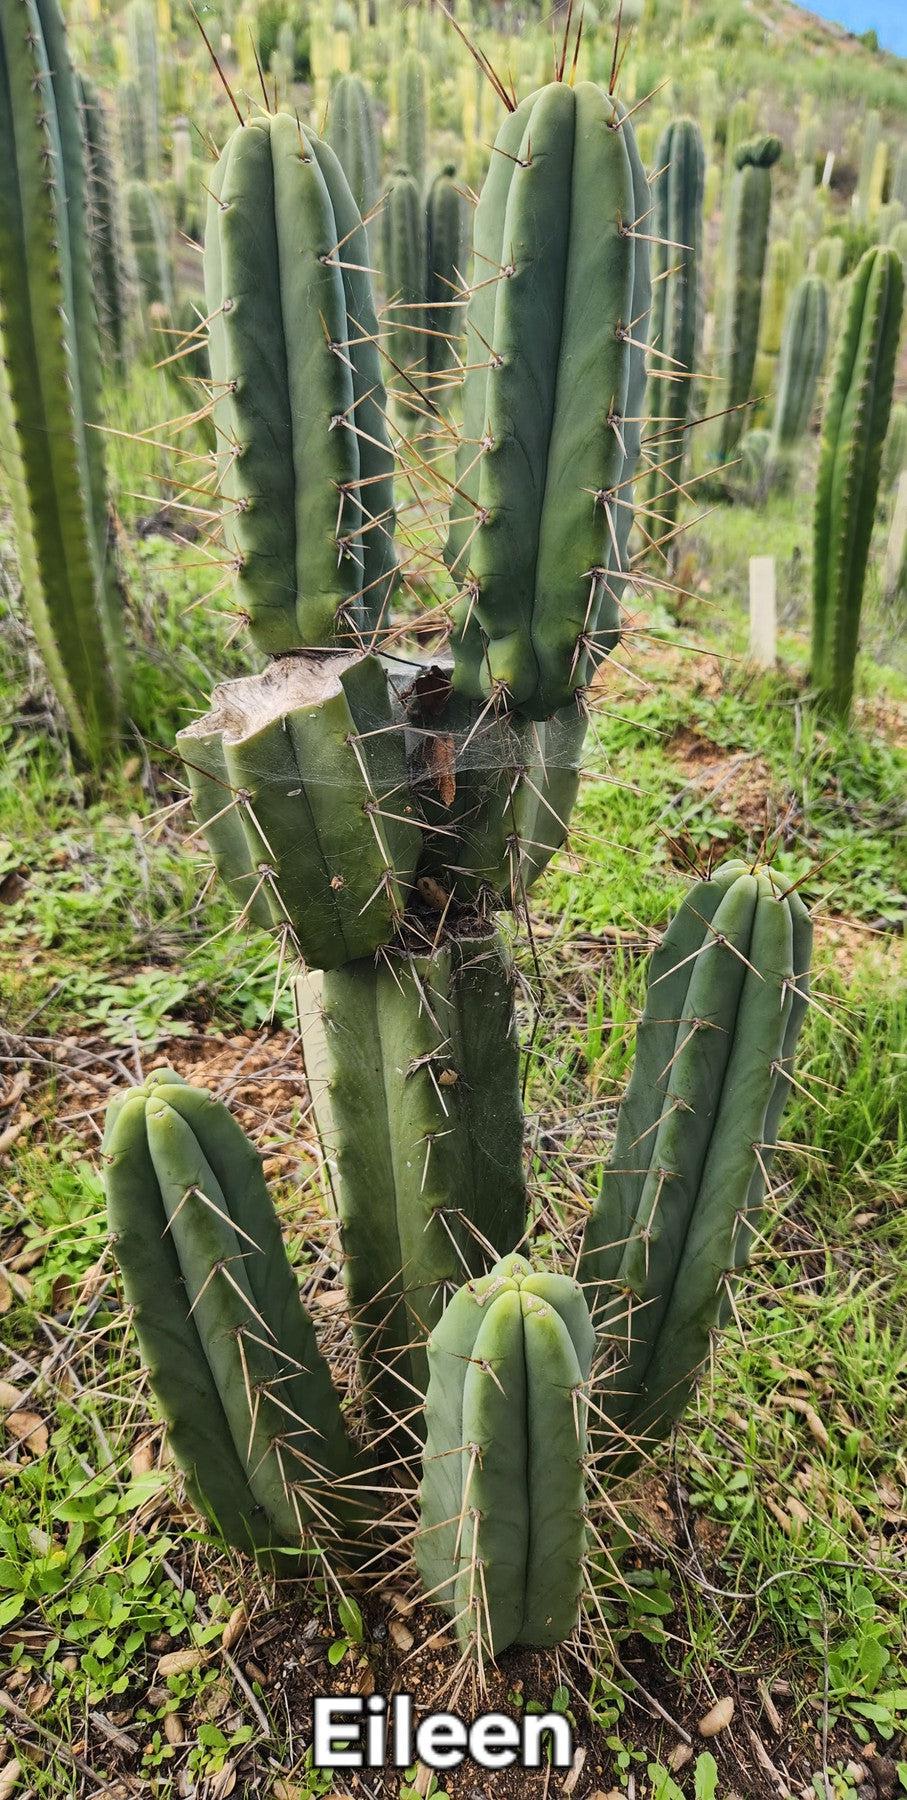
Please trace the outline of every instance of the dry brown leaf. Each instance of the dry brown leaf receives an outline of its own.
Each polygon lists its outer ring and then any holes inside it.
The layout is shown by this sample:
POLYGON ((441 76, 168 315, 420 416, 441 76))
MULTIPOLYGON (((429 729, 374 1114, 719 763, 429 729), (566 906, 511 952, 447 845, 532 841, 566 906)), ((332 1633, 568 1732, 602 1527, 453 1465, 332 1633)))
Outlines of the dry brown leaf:
POLYGON ((708 1711, 698 1723, 698 1731, 701 1736, 709 1738, 717 1735, 729 1726, 734 1716, 735 1704, 732 1696, 725 1696, 717 1701, 708 1711))
POLYGON ((36 1122, 36 1116, 24 1111, 0 1133, 0 1156, 14 1145, 18 1138, 28 1131, 36 1122))
POLYGON ((167 1677, 188 1672, 200 1666, 204 1660, 204 1652, 197 1648, 188 1648, 164 1654, 159 1660, 156 1671, 160 1677, 167 1677))
POLYGON ((566 1774, 562 1783, 562 1793, 567 1796, 572 1795, 581 1775, 587 1755, 586 1749, 579 1745, 574 1754, 570 1769, 566 1774))
POLYGON ((16 1758, 12 1758, 0 1768, 0 1800, 10 1800, 17 1785, 22 1772, 20 1763, 16 1758))
POLYGON ((236 1773, 235 1766, 228 1762, 224 1764, 220 1771, 208 1782, 208 1794, 211 1800, 225 1800, 228 1795, 232 1794, 236 1786, 236 1773))
POLYGON ((175 1747, 183 1743, 185 1736, 185 1730, 180 1715, 174 1711, 166 1714, 163 1723, 164 1734, 168 1744, 175 1747))
POLYGON ((389 1635, 395 1645, 401 1652, 405 1653, 412 1649, 414 1642, 414 1637, 407 1627, 395 1619, 390 1621, 388 1628, 389 1635))
POLYGON ((232 1611, 223 1631, 222 1640, 222 1646, 224 1650, 231 1651, 240 1640, 246 1631, 248 1622, 246 1609, 244 1603, 239 1603, 232 1611))
POLYGON ((28 1410, 13 1410, 7 1414, 4 1422, 7 1430, 34 1458, 39 1458, 46 1453, 49 1441, 48 1429, 40 1415, 28 1410))
POLYGON ((666 1759, 668 1768, 674 1773, 678 1772, 692 1760, 693 1754, 692 1747, 681 1741, 673 1746, 666 1759))
POLYGON ((0 1410, 7 1411, 16 1408, 22 1399, 22 1390, 7 1381, 0 1381, 0 1410))
POLYGON ((155 1447, 152 1439, 145 1437, 133 1449, 130 1458, 130 1466, 132 1477, 137 1478, 152 1471, 155 1466, 155 1447))
POLYGON ((12 1305, 13 1299, 13 1290, 8 1276, 4 1267, 0 1264, 0 1315, 6 1313, 12 1305))

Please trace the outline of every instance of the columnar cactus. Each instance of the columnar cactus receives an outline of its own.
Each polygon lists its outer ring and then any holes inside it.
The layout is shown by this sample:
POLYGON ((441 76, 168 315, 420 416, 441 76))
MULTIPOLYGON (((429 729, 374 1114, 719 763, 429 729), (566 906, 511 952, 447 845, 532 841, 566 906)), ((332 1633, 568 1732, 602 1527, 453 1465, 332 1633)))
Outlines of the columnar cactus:
POLYGON ((127 218, 143 311, 147 317, 153 308, 159 308, 169 315, 173 304, 173 290, 170 253, 165 222, 156 193, 146 182, 134 181, 128 184, 126 191, 127 218))
POLYGON ((116 734, 120 709, 120 599, 110 547, 102 432, 101 366, 88 237, 85 168, 80 99, 57 0, 0 0, 0 428, 25 604, 45 665, 82 756, 99 766, 116 734))
POLYGON ((650 209, 649 187, 630 131, 612 98, 591 82, 553 83, 521 103, 504 121, 474 220, 475 283, 467 314, 464 430, 445 556, 462 597, 454 611, 455 688, 477 699, 499 693, 517 710, 539 721, 565 705, 616 641, 645 394, 645 336, 650 305, 649 258, 633 227, 650 209))
POLYGON ((512 961, 494 928, 476 923, 434 949, 430 941, 406 954, 346 963, 324 974, 316 1023, 310 1020, 302 1037, 307 1060, 322 1055, 312 1036, 323 1032, 327 1082, 317 1108, 327 1155, 335 1161, 345 1281, 360 1355, 361 1381, 367 1408, 380 1431, 412 1409, 413 1399, 425 1389, 425 1338, 461 1281, 519 1245, 525 1230, 526 1200, 522 1160, 523 1133, 512 961))
POLYGON ((813 258, 813 271, 820 276, 832 287, 839 281, 843 270, 845 245, 842 236, 825 235, 818 241, 813 258))
POLYGON ((828 336, 828 294, 826 284, 819 275, 806 275, 794 291, 786 317, 780 355, 777 395, 772 425, 771 458, 779 465, 806 433, 814 407, 817 385, 824 365, 828 336))
POLYGON ((125 11, 125 21, 130 70, 137 90, 144 151, 142 172, 147 179, 156 181, 160 172, 160 101, 157 32, 154 9, 149 0, 131 0, 125 11))
POLYGON ((382 219, 384 276, 387 294, 387 353, 391 366, 391 385, 403 412, 415 415, 424 410, 419 394, 426 358, 426 340, 424 328, 425 274, 425 247, 423 211, 419 188, 413 176, 402 168, 394 174, 385 195, 382 219))
POLYGON ((407 48, 400 61, 396 94, 397 122, 397 153, 400 165, 413 178, 421 195, 424 186, 427 148, 428 116, 428 95, 427 66, 423 54, 414 48, 407 48))
POLYGON ((428 370, 437 373, 451 368, 458 339, 463 333, 465 236, 464 231, 464 201, 456 179, 455 166, 449 163, 440 171, 430 186, 426 209, 426 303, 425 322, 428 335, 425 353, 428 370))
POLYGON ((333 90, 328 139, 342 167, 358 209, 364 218, 375 208, 379 194, 379 160, 378 133, 371 96, 362 79, 355 74, 347 74, 340 77, 333 90))
POLYGON ((288 657, 271 662, 263 675, 229 682, 215 690, 211 711, 179 734, 178 743, 214 857, 240 905, 255 908, 255 919, 284 931, 308 965, 324 969, 368 955, 390 940, 402 920, 421 848, 420 820, 413 804, 405 798, 406 774, 402 728, 394 725, 386 676, 377 656, 288 657), (236 837, 237 817, 247 853, 243 859, 236 837))
POLYGON ((650 505, 658 517, 645 523, 650 536, 670 535, 678 515, 687 445, 687 430, 694 414, 695 384, 702 327, 702 227, 705 162, 700 129, 692 119, 681 119, 666 126, 655 151, 656 180, 653 234, 658 239, 653 260, 653 293, 651 333, 653 373, 647 399, 648 418, 647 435, 655 440, 650 451, 659 466, 650 485, 650 505))
POLYGON ((274 656, 304 648, 341 648, 365 643, 385 614, 394 580, 392 463, 385 414, 386 407, 368 273, 368 244, 346 180, 332 149, 287 114, 252 119, 230 138, 212 175, 205 248, 205 270, 215 417, 219 431, 222 490, 230 498, 229 537, 237 557, 237 600, 256 646, 274 656), (250 240, 260 247, 253 266, 246 255, 250 240))
POLYGON ((198 1502, 264 1554, 325 1540, 329 1553, 356 1554, 365 1496, 423 1455, 417 1558, 427 1590, 452 1616, 465 1652, 481 1660, 515 1642, 550 1646, 574 1629, 587 1557, 585 1467, 592 1439, 621 1466, 676 1419, 757 1225, 806 992, 809 926, 796 895, 736 864, 694 890, 661 951, 614 1155, 582 1243, 578 1280, 536 1272, 515 1253, 529 1232, 512 966, 492 914, 525 908, 526 890, 568 830, 586 721, 583 691, 600 654, 617 639, 644 402, 649 196, 628 117, 598 86, 552 83, 506 118, 479 208, 467 342, 464 435, 449 522, 448 562, 461 594, 449 664, 376 648, 394 571, 387 561, 377 614, 363 570, 374 512, 392 542, 386 437, 368 474, 330 460, 343 420, 379 402, 368 280, 352 293, 347 265, 365 261, 355 205, 334 154, 285 116, 249 122, 230 139, 214 175, 206 252, 213 386, 232 453, 218 475, 237 541, 237 580, 268 668, 217 690, 212 711, 179 739, 207 841, 242 914, 305 960, 295 986, 311 1102, 334 1200, 360 1372, 350 1411, 363 1410, 371 1441, 361 1455, 350 1443, 296 1294, 257 1275, 277 1250, 259 1179, 215 1109, 168 1077, 112 1115, 106 1146, 111 1217, 147 1234, 119 1247, 137 1305, 165 1307, 177 1354, 149 1335, 147 1354, 198 1502), (179 1407, 173 1369, 183 1360, 217 1424, 226 1462, 205 1485, 209 1444, 179 1407), (344 587, 340 513, 353 495, 364 495, 357 593, 344 587), (289 1427, 275 1418, 282 1333, 274 1308, 285 1302, 292 1324, 289 1427), (297 1483, 282 1461, 288 1432, 325 1436, 303 1450, 297 1483), (248 1376, 243 1364, 249 1300, 263 1322, 248 1376))
POLYGON ((814 510, 812 681, 824 704, 846 717, 852 698, 864 582, 875 511, 883 446, 889 420, 904 299, 904 274, 898 254, 890 247, 878 246, 866 252, 852 278, 823 416, 820 460, 814 510))
POLYGON ((369 1509, 357 1481, 358 1458, 344 1425, 340 1405, 291 1270, 257 1152, 223 1104, 164 1067, 111 1104, 101 1153, 110 1229, 141 1349, 191 1498, 229 1542, 257 1553, 302 1547, 311 1529, 325 1548, 346 1551, 369 1509))
POLYGON ((88 230, 98 318, 105 347, 117 363, 122 363, 127 345, 129 317, 129 294, 126 253, 120 212, 119 187, 103 105, 98 91, 88 78, 81 74, 79 81, 82 121, 86 150, 86 190, 88 230))
POLYGON ((130 180, 147 181, 149 177, 146 142, 143 119, 140 86, 135 80, 127 80, 120 83, 117 90, 117 118, 118 122, 120 155, 126 175, 130 180))
POLYGON ((811 927, 802 901, 770 875, 731 861, 689 893, 653 959, 631 1081, 620 1110, 614 1151, 585 1231, 579 1270, 586 1293, 595 1293, 593 1319, 611 1365, 599 1384, 606 1421, 596 1426, 596 1442, 622 1468, 667 1432, 683 1411, 717 1325, 729 1315, 733 1285, 748 1256, 760 1220, 798 1035, 808 1002, 811 927))
POLYGON ((595 1346, 595 1335, 581 1284, 563 1275, 535 1273, 523 1258, 510 1255, 485 1278, 461 1286, 429 1340, 429 1382, 426 1401, 427 1436, 421 1492, 421 1530, 416 1542, 416 1559, 425 1589, 453 1616, 461 1643, 481 1662, 515 1643, 541 1647, 557 1645, 577 1623, 586 1544, 584 1463, 587 1447, 587 1387, 595 1346))
POLYGON ((763 137, 745 142, 736 152, 736 173, 731 192, 730 274, 726 292, 722 365, 724 381, 719 447, 722 460, 730 458, 745 428, 745 408, 751 396, 762 302, 762 289, 771 203, 771 169, 781 154, 780 141, 775 137, 763 137))

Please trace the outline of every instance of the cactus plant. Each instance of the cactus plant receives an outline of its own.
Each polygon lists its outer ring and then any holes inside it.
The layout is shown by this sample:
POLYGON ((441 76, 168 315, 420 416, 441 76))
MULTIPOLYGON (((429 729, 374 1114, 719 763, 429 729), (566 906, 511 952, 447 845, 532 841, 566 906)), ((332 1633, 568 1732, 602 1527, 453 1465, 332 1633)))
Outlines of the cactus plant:
POLYGON ((122 364, 127 344, 129 313, 129 293, 126 256, 119 200, 119 187, 103 105, 97 88, 82 74, 79 79, 82 121, 86 150, 86 185, 88 229, 98 317, 104 344, 116 364, 122 364))
POLYGON ((457 182, 454 164, 447 164, 431 183, 426 208, 426 252, 425 319, 428 335, 425 355, 429 370, 436 373, 446 371, 452 364, 457 341, 463 330, 462 310, 466 300, 462 298, 464 255, 464 202, 457 182))
POLYGON ((401 168, 394 174, 386 191, 382 216, 384 276, 388 297, 387 354, 391 364, 395 394, 403 414, 417 415, 424 410, 419 394, 426 357, 426 340, 424 332, 425 258, 423 210, 418 186, 412 175, 401 168))
POLYGON ((173 305, 173 287, 167 229, 157 195, 146 182, 134 181, 127 184, 126 203, 129 229, 142 306, 146 319, 156 307, 169 315, 173 305))
POLYGON ((143 149, 141 176, 153 182, 160 175, 160 100, 157 31, 154 9, 149 0, 131 0, 125 11, 125 19, 129 64, 139 103, 138 119, 141 126, 143 149))
MULTIPOLYGON (((475 924, 434 949, 430 943, 407 954, 347 963, 324 974, 318 1012, 318 1030, 324 1034, 328 1119, 325 1148, 335 1159, 344 1274, 360 1354, 361 1380, 368 1409, 379 1430, 411 1409, 413 1396, 425 1388, 425 1337, 459 1283, 520 1243, 525 1227, 526 1198, 522 1162, 523 1133, 511 959, 493 926, 475 924)), ((313 1056, 311 1023, 303 1039, 307 1060, 313 1056)))
POLYGON ((482 1662, 516 1643, 542 1647, 556 1645, 575 1628, 583 1579, 587 1388, 596 1336, 580 1283, 560 1274, 535 1273, 523 1258, 509 1255, 485 1278, 461 1286, 428 1342, 429 1378, 426 1400, 427 1436, 421 1492, 421 1529, 416 1541, 416 1559, 425 1589, 455 1618, 460 1642, 482 1662))
POLYGON ((370 633, 383 616, 394 580, 392 470, 365 235, 343 172, 331 148, 287 114, 252 119, 230 138, 212 175, 205 246, 206 300, 211 326, 210 350, 223 489, 231 498, 230 539, 239 560, 237 598, 255 643, 272 656, 306 648, 348 647, 370 633), (261 247, 252 267, 245 251, 251 238, 261 247), (355 359, 344 347, 356 342, 355 359))
POLYGON ((676 522, 683 480, 688 428, 694 414, 695 384, 702 327, 702 221, 705 162, 701 134, 694 120, 680 119, 667 125, 659 140, 655 156, 657 170, 653 232, 658 241, 653 262, 653 295, 651 330, 655 369, 647 400, 649 438, 655 438, 655 450, 661 466, 650 488, 650 504, 659 519, 647 529, 657 537, 661 525, 669 536, 676 522))
POLYGON ((745 427, 745 408, 751 396, 762 302, 762 289, 771 203, 771 168, 782 152, 779 139, 767 136, 745 142, 736 152, 736 170, 731 197, 732 220, 730 243, 731 270, 725 300, 724 340, 722 358, 724 389, 718 453, 724 461, 732 455, 745 427))
POLYGON ((817 244, 813 258, 813 271, 823 278, 830 286, 834 286, 840 279, 843 269, 845 247, 843 237, 828 235, 822 237, 817 244))
POLYGON ((853 275, 825 405, 814 514, 812 682, 823 703, 844 717, 850 710, 867 560, 875 513, 882 454, 889 419, 904 298, 904 275, 900 259, 891 247, 878 246, 866 252, 853 275))
POLYGON ((421 198, 424 185, 426 163, 428 120, 428 93, 427 68, 424 56, 415 48, 408 48, 403 54, 399 67, 396 96, 397 130, 397 153, 400 166, 413 178, 421 198))
POLYGON ((902 472, 907 468, 907 402, 898 402, 892 406, 889 424, 884 444, 882 467, 882 483, 889 490, 896 485, 902 472))
POLYGON ((811 929, 802 900, 772 877, 733 860, 690 891, 653 958, 631 1081, 620 1109, 614 1151, 585 1231, 580 1264, 581 1282, 601 1296, 595 1315, 598 1337, 610 1351, 611 1368, 598 1385, 607 1419, 594 1435, 622 1467, 668 1431, 683 1409, 709 1348, 711 1332, 728 1313, 733 1282, 746 1261, 760 1220, 798 1035, 807 1006, 811 929))
POLYGON ((139 84, 132 80, 126 80, 119 85, 117 91, 117 118, 118 122, 120 155, 126 175, 130 180, 145 181, 149 179, 145 137, 139 84))
POLYGON ((0 9, 0 430, 26 608, 48 672, 81 754, 99 766, 116 734, 120 709, 120 599, 109 541, 103 437, 96 428, 101 418, 101 365, 88 242, 86 183, 80 99, 57 0, 3 0, 0 9))
POLYGON ((215 812, 202 820, 224 874, 234 866, 235 822, 223 811, 233 797, 247 845, 251 868, 233 876, 231 886, 243 905, 263 894, 274 926, 285 928, 298 951, 312 967, 327 968, 362 957, 389 941, 401 920, 419 856, 421 835, 415 807, 398 804, 406 779, 402 732, 393 727, 387 679, 377 656, 330 656, 278 659, 261 676, 228 682, 215 690, 211 711, 179 734, 178 744, 199 799, 198 770, 208 791, 215 784, 215 812))
POLYGON ((194 1505, 215 1522, 226 1541, 257 1553, 302 1547, 311 1528, 317 1526, 319 1542, 346 1552, 368 1509, 357 1479, 358 1460, 309 1317, 300 1299, 257 1152, 223 1104, 164 1067, 111 1103, 101 1152, 109 1223, 139 1343, 194 1505))
POLYGON ((631 134, 613 100, 591 82, 552 84, 522 102, 505 120, 474 218, 475 284, 468 309, 463 438, 445 556, 462 596, 454 612, 455 687, 474 698, 500 691, 516 709, 539 721, 565 705, 616 640, 645 392, 644 338, 650 305, 649 260, 631 228, 649 209, 648 185, 631 134), (558 331, 536 330, 539 316, 558 320, 558 331), (572 207, 562 205, 565 186, 572 194, 572 207), (590 310, 590 291, 601 300, 590 310))
POLYGON ((342 167, 358 209, 364 218, 371 213, 377 203, 379 192, 379 167, 378 136, 372 99, 364 83, 358 75, 347 74, 340 77, 333 89, 328 139, 342 167))
POLYGON ((806 275, 794 291, 785 321, 779 366, 779 380, 772 427, 770 457, 779 470, 792 449, 806 433, 814 406, 817 386, 826 355, 828 335, 828 295, 826 285, 820 275, 806 275))
MULTIPOLYGON (((262 1377, 265 1464, 239 1456, 237 1531, 247 1530, 253 1471, 270 1482, 255 1542, 263 1553, 311 1540, 313 1499, 325 1507, 328 1550, 356 1554, 362 1517, 349 1512, 390 1462, 423 1463, 417 1561, 430 1595, 448 1608, 467 1656, 498 1655, 508 1643, 554 1644, 574 1628, 587 1553, 584 1482, 591 1399, 608 1457, 644 1447, 677 1416, 757 1224, 807 990, 808 922, 798 899, 770 877, 734 864, 694 890, 661 951, 614 1158, 588 1222, 579 1281, 535 1271, 515 1253, 528 1231, 512 963, 490 914, 515 906, 568 828, 585 728, 586 632, 615 637, 629 526, 644 395, 643 321, 649 308, 648 233, 634 233, 648 200, 628 118, 599 87, 553 83, 505 120, 477 219, 477 257, 498 264, 500 276, 473 284, 467 348, 465 447, 451 506, 449 558, 464 561, 479 619, 461 609, 450 663, 319 644, 305 625, 290 654, 216 692, 213 710, 179 739, 208 843, 246 918, 278 930, 306 961, 295 988, 310 1095, 336 1210, 360 1374, 351 1412, 362 1402, 372 1441, 360 1454, 343 1434, 313 1346, 291 1412, 306 1430, 322 1407, 331 1451, 321 1450, 292 1543, 286 1484, 274 1479, 274 1378, 262 1377), (496 506, 529 536, 472 543, 497 522, 496 506), (596 1350, 606 1358, 604 1385, 589 1393, 596 1350), (529 550, 538 564, 530 597, 520 590, 529 550), (495 665, 487 687, 475 673, 486 652, 495 665), (532 483, 518 459, 525 443, 533 449, 532 483), (677 1340, 676 1392, 665 1366, 677 1340), (336 1463, 336 1503, 324 1487, 336 1463)), ((155 1220, 156 1293, 172 1246, 191 1273, 177 1324, 199 1317, 203 1349, 184 1339, 189 1365, 206 1381, 243 1325, 236 1294, 224 1295, 226 1233, 237 1223, 261 1244, 264 1227, 248 1222, 244 1168, 200 1104, 169 1085, 166 1104, 192 1126, 182 1160, 146 1154, 158 1100, 127 1101, 138 1144, 129 1215, 155 1220), (199 1163, 199 1146, 219 1182, 220 1200, 199 1163)), ((238 130, 220 159, 206 245, 216 360, 224 326, 238 356, 276 338, 288 372, 325 339, 316 282, 289 296, 257 258, 254 306, 242 285, 237 218, 245 204, 272 218, 319 166, 339 224, 356 212, 336 160, 314 139, 271 119, 238 130)), ((325 521, 325 494, 338 501, 333 469, 301 437, 267 466, 284 476, 283 501, 325 521)), ((220 1360, 211 1406, 236 1454, 249 1411, 240 1371, 220 1360)), ((264 413, 243 396, 240 464, 263 455, 264 413)), ((207 1451, 180 1416, 181 1456, 199 1493, 207 1451)), ((268 1289, 251 1295, 270 1327, 259 1347, 273 1357, 281 1344, 268 1289)), ((343 337, 359 381, 372 332, 343 337)), ((304 208, 299 260, 324 242, 304 208)), ((156 1368, 165 1409, 173 1410, 172 1370, 156 1368)), ((107 1144, 125 1128, 115 1108, 107 1144)))

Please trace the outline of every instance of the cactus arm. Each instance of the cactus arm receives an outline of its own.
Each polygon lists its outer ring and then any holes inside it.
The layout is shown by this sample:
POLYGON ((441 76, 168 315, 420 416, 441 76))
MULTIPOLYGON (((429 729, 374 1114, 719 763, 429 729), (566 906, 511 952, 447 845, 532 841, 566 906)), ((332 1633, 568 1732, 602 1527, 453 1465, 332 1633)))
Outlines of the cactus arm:
MULTIPOLYGON (((240 1518, 253 1518, 256 1542, 299 1547, 313 1524, 333 1539, 355 1531, 362 1518, 362 1497, 354 1497, 356 1457, 344 1428, 338 1402, 289 1267, 256 1152, 220 1103, 161 1072, 112 1110, 105 1141, 106 1173, 112 1224, 126 1223, 128 1235, 117 1245, 129 1295, 147 1279, 128 1230, 139 1216, 153 1218, 166 1267, 178 1262, 182 1299, 172 1283, 171 1339, 182 1344, 189 1358, 185 1401, 175 1401, 181 1448, 208 1496, 209 1419, 187 1402, 213 1383, 221 1406, 210 1418, 227 1424, 219 1484, 232 1465, 230 1446, 244 1473, 237 1497, 240 1518), (263 1512, 267 1527, 249 1513, 248 1495, 263 1512)), ((173 1366, 166 1377, 172 1406, 173 1366)), ((161 1255, 152 1264, 161 1273, 161 1255)))
POLYGON ((684 901, 652 959, 645 1009, 638 1031, 636 1055, 628 1089, 620 1108, 613 1158, 604 1173, 600 1198, 587 1223, 583 1246, 582 1280, 618 1288, 623 1259, 641 1206, 651 1160, 651 1142, 647 1135, 657 1098, 662 1094, 668 1068, 677 1046, 679 1025, 693 963, 707 940, 710 923, 734 875, 720 870, 710 882, 699 885, 684 901))
MULTIPOLYGON (((702 324, 702 225, 705 161, 701 131, 691 118, 672 121, 661 135, 654 158, 659 174, 656 185, 653 233, 661 242, 656 245, 650 337, 654 352, 661 351, 666 361, 653 354, 654 367, 675 376, 671 381, 652 380, 648 408, 658 440, 653 453, 665 467, 655 472, 649 485, 651 507, 659 516, 656 526, 669 530, 677 520, 687 447, 686 426, 692 418, 702 324), (669 431, 672 424, 681 426, 676 436, 669 431)), ((641 407, 628 405, 628 412, 641 412, 641 407)))
POLYGON ((584 1281, 598 1288, 597 1323, 612 1360, 604 1385, 610 1427, 604 1434, 613 1455, 619 1447, 625 1465, 679 1416, 708 1350, 711 1332, 728 1310, 731 1280, 746 1260, 761 1210, 798 1034, 808 999, 810 920, 796 895, 779 894, 769 873, 756 874, 732 862, 692 893, 672 924, 653 963, 633 1076, 620 1114, 614 1156, 587 1228, 581 1265, 584 1281), (637 1157, 629 1178, 625 1158, 637 1157), (703 925, 699 945, 694 921, 703 925))
POLYGON ((143 1104, 133 1100, 110 1111, 102 1153, 109 1224, 140 1348, 175 1457, 183 1471, 194 1506, 214 1521, 228 1542, 253 1549, 266 1549, 274 1536, 268 1518, 249 1488, 243 1463, 235 1450, 218 1388, 203 1352, 197 1323, 188 1311, 183 1274, 171 1235, 162 1230, 161 1213, 144 1202, 157 1180, 147 1142, 143 1104))
POLYGON ((430 334, 427 340, 428 368, 435 373, 452 366, 454 349, 461 332, 461 311, 456 303, 463 276, 463 202, 455 178, 454 165, 447 165, 435 178, 430 188, 426 212, 426 323, 430 334))
POLYGON ((370 423, 379 442, 365 457, 365 475, 382 467, 384 500, 389 500, 389 452, 383 419, 384 393, 377 375, 374 347, 357 339, 372 335, 373 313, 366 310, 364 289, 340 268, 340 228, 332 196, 341 196, 345 218, 353 219, 353 203, 336 157, 287 115, 275 115, 234 132, 222 155, 216 196, 209 206, 206 240, 207 311, 220 321, 210 340, 212 371, 227 440, 238 446, 230 482, 236 506, 232 535, 242 558, 237 592, 259 647, 273 654, 350 642, 369 621, 359 593, 368 584, 373 607, 380 573, 391 568, 392 512, 381 530, 367 531, 369 570, 363 582, 363 516, 356 485, 364 473, 357 430, 370 423), (347 304, 362 304, 363 318, 353 319, 347 304), (349 361, 360 365, 356 388, 349 361))
POLYGON ((820 275, 807 275, 799 283, 792 296, 784 326, 779 364, 777 398, 772 428, 772 454, 777 457, 798 443, 807 430, 826 353, 828 333, 828 296, 825 282, 820 275))
POLYGON ((426 1444, 421 1492, 421 1527, 415 1552, 425 1588, 455 1617, 460 1640, 480 1657, 499 1654, 513 1641, 546 1647, 568 1636, 576 1623, 585 1543, 583 1461, 586 1443, 584 1389, 591 1363, 594 1334, 579 1284, 557 1275, 534 1276, 523 1258, 510 1255, 486 1277, 458 1290, 430 1338, 426 1444))
POLYGON ((87 154, 88 221, 100 323, 117 363, 121 366, 127 345, 128 323, 128 302, 121 220, 119 212, 117 183, 106 117, 100 95, 93 82, 83 75, 79 77, 82 117, 87 154))
POLYGON ((425 257, 422 206, 419 188, 413 176, 403 169, 395 174, 386 193, 382 221, 384 265, 389 311, 388 355, 391 360, 394 388, 403 412, 414 412, 422 408, 416 390, 422 386, 426 339, 422 333, 425 274, 425 257))

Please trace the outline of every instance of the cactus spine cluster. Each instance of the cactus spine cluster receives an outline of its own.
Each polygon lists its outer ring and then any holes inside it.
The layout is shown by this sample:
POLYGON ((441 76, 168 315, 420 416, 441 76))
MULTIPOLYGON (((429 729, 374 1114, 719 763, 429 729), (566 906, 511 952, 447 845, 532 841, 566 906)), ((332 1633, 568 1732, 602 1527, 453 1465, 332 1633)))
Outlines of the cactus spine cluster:
POLYGON ((851 704, 867 560, 875 513, 883 447, 889 421, 904 300, 904 274, 899 256, 891 247, 878 246, 866 252, 853 275, 825 405, 814 514, 812 677, 815 690, 831 709, 846 717, 851 704))
POLYGON ((80 753, 99 766, 117 730, 121 701, 119 596, 110 548, 103 439, 96 427, 101 417, 101 364, 89 245, 82 107, 57 0, 2 0, 0 7, 0 379, 0 433, 13 515, 24 599, 39 648, 80 753))
POLYGON ((652 233, 658 240, 653 261, 653 292, 651 334, 655 366, 648 396, 648 434, 655 437, 655 453, 660 466, 651 486, 650 506, 657 515, 655 536, 669 535, 677 521, 687 448, 687 430, 694 414, 695 383, 702 327, 702 230, 705 160, 700 127, 691 119, 681 119, 668 124, 658 142, 654 160, 659 173, 655 188, 656 201, 652 233))
POLYGON ((779 376, 771 439, 771 457, 779 465, 806 433, 813 410, 818 382, 824 365, 828 338, 828 293, 825 281, 817 274, 804 276, 793 293, 785 321, 779 364, 779 376))
POLYGON ((736 151, 736 172, 731 190, 730 273, 726 295, 723 353, 724 387, 719 445, 722 460, 731 457, 745 428, 745 409, 752 392, 762 304, 762 290, 771 204, 771 168, 782 153, 779 139, 768 136, 747 141, 736 151))

